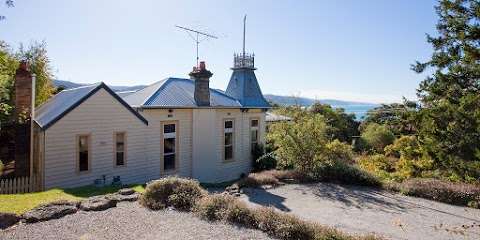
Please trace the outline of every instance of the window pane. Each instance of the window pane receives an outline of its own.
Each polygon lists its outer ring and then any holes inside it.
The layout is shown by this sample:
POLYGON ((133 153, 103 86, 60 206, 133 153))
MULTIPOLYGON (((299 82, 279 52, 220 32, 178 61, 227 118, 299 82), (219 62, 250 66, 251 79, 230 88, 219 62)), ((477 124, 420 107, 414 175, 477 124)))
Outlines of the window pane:
POLYGON ((175 138, 167 138, 169 139, 164 139, 164 154, 170 153, 174 153, 175 151, 175 138))
POLYGON ((175 131, 175 124, 165 124, 164 127, 164 133, 174 133, 175 131))
POLYGON ((175 154, 172 154, 168 155, 164 155, 164 170, 171 170, 175 169, 175 154))
POLYGON ((79 162, 79 171, 88 171, 89 168, 88 163, 89 152, 88 145, 88 136, 80 136, 79 139, 79 158, 78 156, 79 162))
POLYGON ((233 146, 225 146, 225 160, 228 160, 233 158, 233 146))
POLYGON ((253 142, 257 142, 258 140, 258 130, 252 130, 251 133, 251 141, 253 142))
POLYGON ((224 145, 232 145, 233 139, 233 133, 225 133, 225 141, 224 145))
POLYGON ((117 142, 116 145, 116 151, 119 152, 123 152, 124 150, 124 143, 122 142, 117 142))
POLYGON ((124 152, 117 152, 116 155, 116 164, 117 166, 121 166, 124 165, 124 152))
POLYGON ((79 139, 79 149, 80 151, 84 151, 88 149, 88 136, 80 136, 79 139))
POLYGON ((252 120, 251 122, 251 126, 254 127, 258 127, 258 120, 254 119, 256 120, 252 120))
POLYGON ((226 129, 229 128, 233 128, 233 121, 225 121, 224 126, 226 129))

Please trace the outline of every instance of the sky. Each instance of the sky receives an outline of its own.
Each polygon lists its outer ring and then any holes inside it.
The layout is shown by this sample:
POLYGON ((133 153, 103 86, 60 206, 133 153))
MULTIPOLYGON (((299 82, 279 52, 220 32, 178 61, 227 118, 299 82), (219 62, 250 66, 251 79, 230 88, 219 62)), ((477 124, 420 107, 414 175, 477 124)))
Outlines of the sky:
POLYGON ((213 88, 225 89, 230 78, 234 52, 242 52, 243 16, 247 14, 246 45, 247 52, 255 53, 256 76, 264 94, 308 97, 318 99, 334 99, 378 103, 398 102, 404 97, 414 100, 418 84, 426 77, 410 71, 410 65, 417 60, 425 61, 431 56, 432 48, 426 41, 426 33, 435 34, 436 15, 434 10, 435 0, 370 0, 366 1, 348 0, 266 0, 218 1, 202 0, 193 1, 117 0, 14 0, 15 8, 0 7, 0 15, 6 16, 6 20, 0 22, 0 39, 6 41, 14 50, 20 43, 28 44, 34 41, 45 41, 55 77, 59 79, 82 83, 93 83, 102 81, 110 85, 145 85, 170 77, 187 77, 195 63, 195 43, 186 32, 174 27, 179 25, 197 29, 218 36, 218 39, 207 39, 200 43, 200 60, 206 61, 207 67, 214 74, 209 84, 213 88))

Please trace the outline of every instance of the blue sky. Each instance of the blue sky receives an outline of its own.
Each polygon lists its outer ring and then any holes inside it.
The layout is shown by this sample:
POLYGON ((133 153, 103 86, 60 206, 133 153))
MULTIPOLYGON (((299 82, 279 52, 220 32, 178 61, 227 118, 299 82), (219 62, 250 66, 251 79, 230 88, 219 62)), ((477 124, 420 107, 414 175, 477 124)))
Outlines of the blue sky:
POLYGON ((193 42, 186 33, 175 28, 177 24, 199 29, 217 35, 220 39, 203 41, 200 47, 200 57, 214 74, 211 80, 211 87, 225 89, 230 76, 234 52, 242 51, 242 16, 247 13, 247 51, 256 53, 257 78, 264 94, 297 95, 320 99, 329 98, 373 102, 389 102, 398 101, 403 97, 414 98, 418 83, 425 77, 410 71, 410 65, 416 60, 427 60, 432 50, 425 40, 425 33, 435 34, 436 16, 434 10, 435 0, 380 0, 358 1, 354 0, 308 1, 260 1, 254 0, 232 1, 211 1, 207 0, 187 1, 75 0, 67 1, 41 0, 15 0, 15 8, 0 7, 0 12, 8 18, 0 23, 0 38, 15 48, 22 42, 46 41, 54 72, 58 79, 87 83, 103 81, 112 85, 129 85, 148 84, 170 76, 185 77, 195 64, 195 48, 193 42))

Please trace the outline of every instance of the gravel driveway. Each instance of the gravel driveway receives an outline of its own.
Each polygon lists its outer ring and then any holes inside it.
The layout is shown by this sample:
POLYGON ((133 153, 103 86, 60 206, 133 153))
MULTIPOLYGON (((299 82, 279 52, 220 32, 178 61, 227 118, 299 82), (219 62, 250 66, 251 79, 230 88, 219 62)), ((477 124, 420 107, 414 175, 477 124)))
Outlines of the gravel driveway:
POLYGON ((81 211, 73 215, 69 215, 63 218, 34 224, 21 224, 9 229, 0 232, 0 239, 27 239, 31 240, 64 239, 79 239, 83 240, 92 239, 183 239, 271 239, 262 232, 219 223, 211 223, 201 220, 189 213, 185 213, 174 211, 150 211, 138 205, 138 203, 123 202, 118 204, 116 208, 112 208, 101 212, 85 212, 81 211))
POLYGON ((241 198, 254 206, 262 205, 266 206, 270 205, 282 211, 292 213, 305 219, 338 228, 347 232, 364 234, 373 232, 391 239, 429 239, 433 240, 454 239, 480 239, 480 210, 468 208, 459 207, 423 199, 410 197, 370 188, 362 187, 343 186, 334 184, 321 183, 301 185, 295 184, 287 185, 268 190, 258 189, 249 189, 245 191, 247 195, 241 198))

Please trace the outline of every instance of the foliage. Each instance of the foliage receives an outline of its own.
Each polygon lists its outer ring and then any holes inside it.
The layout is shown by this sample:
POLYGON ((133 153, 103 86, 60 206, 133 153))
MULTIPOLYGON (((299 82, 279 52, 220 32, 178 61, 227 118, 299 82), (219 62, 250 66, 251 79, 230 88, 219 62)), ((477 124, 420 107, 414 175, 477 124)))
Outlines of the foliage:
POLYGON ((36 75, 36 86, 35 95, 36 93, 35 105, 37 106, 46 101, 53 94, 55 90, 53 86, 52 80, 53 76, 52 71, 50 64, 50 61, 47 55, 46 44, 45 42, 34 42, 27 47, 22 44, 17 54, 17 58, 30 63, 30 71, 36 75))
POLYGON ((366 127, 372 123, 374 123, 387 126, 394 134, 399 135, 410 135, 416 133, 416 129, 418 128, 418 103, 404 99, 403 103, 383 104, 380 106, 370 110, 367 113, 364 120, 359 127, 362 132, 366 127))
POLYGON ((246 204, 235 198, 229 195, 215 194, 203 198, 199 200, 193 210, 196 215, 204 219, 211 221, 221 221, 246 227, 258 229, 277 239, 295 240, 302 239, 308 240, 319 239, 335 239, 339 240, 368 239, 379 239, 373 236, 360 237, 349 236, 331 228, 301 220, 294 216, 276 211, 272 208, 263 207, 257 208, 248 208, 246 204))
POLYGON ((278 178, 277 178, 272 174, 268 171, 264 171, 262 172, 254 173, 250 173, 247 177, 240 179, 238 182, 239 187, 257 187, 267 185, 276 186, 280 184, 280 182, 278 178))
POLYGON ((362 141, 365 143, 366 150, 373 151, 379 153, 383 153, 385 147, 393 142, 395 138, 393 132, 384 125, 380 125, 376 123, 370 123, 365 129, 362 133, 361 136, 362 141))
POLYGON ((478 208, 480 205, 480 185, 476 184, 456 183, 432 179, 410 179, 400 183, 393 183, 388 186, 391 190, 399 191, 407 195, 419 197, 456 205, 474 207, 478 208))
POLYGON ((283 168, 293 168, 298 169, 302 172, 310 172, 315 164, 316 156, 320 153, 324 151, 328 141, 326 134, 327 127, 324 118, 320 115, 306 114, 303 116, 298 116, 296 121, 290 122, 286 122, 276 123, 271 126, 267 137, 273 142, 279 166, 283 168))
MULTIPOLYGON (((4 212, 22 214, 40 205, 46 204, 62 200, 75 201, 84 199, 92 196, 103 195, 116 192, 122 187, 116 186, 108 186, 99 188, 94 186, 84 186, 82 187, 63 189, 56 188, 41 192, 17 194, 0 194, 0 212, 4 212)), ((140 185, 132 185, 131 188, 138 192, 142 192, 144 188, 140 185)))
POLYGON ((382 179, 387 179, 391 178, 391 174, 395 171, 396 158, 389 158, 382 154, 375 154, 373 155, 362 155, 357 159, 357 163, 360 168, 364 170, 374 174, 382 179))
POLYGON ((277 161, 272 151, 271 146, 267 145, 265 148, 263 144, 256 144, 252 152, 253 166, 253 171, 256 172, 266 170, 274 169, 277 165, 277 161))
POLYGON ((12 114, 14 109, 14 97, 15 93, 14 84, 15 73, 21 60, 28 61, 31 65, 31 71, 36 74, 36 106, 46 101, 53 93, 54 89, 52 86, 52 70, 50 66, 50 62, 47 56, 46 45, 44 42, 34 42, 28 47, 21 46, 18 52, 13 52, 4 41, 0 41, 0 122, 7 122, 14 121, 12 114))
POLYGON ((332 182, 351 185, 372 186, 380 186, 381 182, 373 175, 368 172, 361 169, 354 165, 340 162, 336 162, 332 164, 318 164, 312 174, 311 178, 317 181, 323 181, 332 182))
POLYGON ((427 39, 434 49, 431 59, 425 62, 418 62, 412 66, 413 70, 419 73, 427 71, 432 73, 419 85, 418 94, 423 106, 420 112, 421 122, 419 133, 419 140, 423 147, 434 159, 436 168, 446 171, 455 168, 459 161, 476 162, 480 160, 478 153, 480 148, 480 80, 480 47, 479 43, 480 37, 480 13, 480 3, 475 0, 441 0, 436 8, 439 19, 437 25, 438 34, 434 36, 428 35, 427 39))
POLYGON ((170 206, 180 210, 188 211, 194 206, 195 202, 206 194, 205 190, 201 187, 197 181, 173 177, 168 177, 149 183, 146 188, 140 199, 140 203, 144 206, 154 210, 162 209, 170 206))
POLYGON ((4 166, 3 162, 0 160, 0 176, 1 176, 3 172, 4 166))
POLYGON ((360 123, 355 120, 355 114, 347 114, 343 108, 339 108, 333 109, 330 105, 324 104, 317 102, 311 106, 309 110, 313 113, 322 115, 325 118, 326 124, 331 127, 328 130, 328 135, 333 137, 331 139, 337 139, 343 142, 351 142, 353 136, 358 136, 359 134, 358 128, 360 123))

